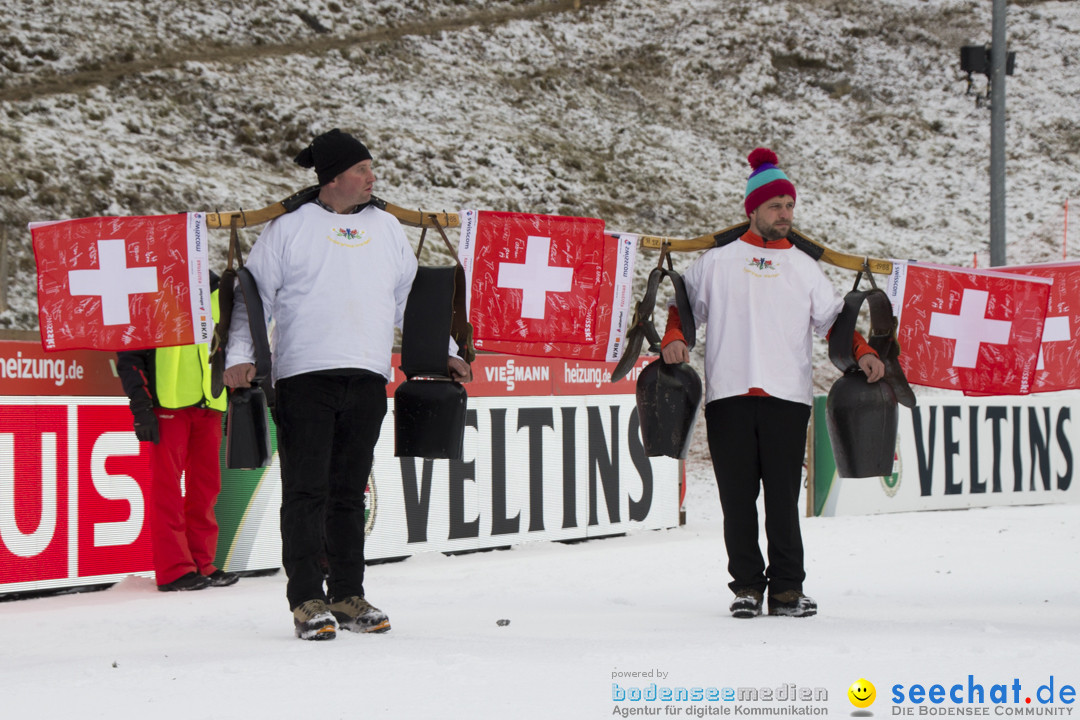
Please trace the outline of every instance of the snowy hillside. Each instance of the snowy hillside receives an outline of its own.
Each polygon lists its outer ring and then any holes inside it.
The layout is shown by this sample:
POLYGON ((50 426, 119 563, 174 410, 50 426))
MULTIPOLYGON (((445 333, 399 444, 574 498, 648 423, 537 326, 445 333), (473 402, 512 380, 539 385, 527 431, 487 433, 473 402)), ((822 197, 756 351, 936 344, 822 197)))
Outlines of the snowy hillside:
MULTIPOLYGON (((291 159, 313 134, 337 126, 363 137, 376 156, 379 195, 407 208, 520 210, 601 217, 615 230, 692 237, 739 221, 749 149, 770 145, 799 188, 798 228, 836 248, 877 256, 924 259, 960 265, 989 264, 989 109, 977 106, 959 69, 959 46, 990 41, 991 3, 986 0, 586 0, 581 3, 471 0, 327 2, 117 2, 0 0, 0 221, 10 252, 8 310, 0 315, 0 329, 37 327, 29 221, 106 214, 125 215, 263 207, 312 181, 291 159)), ((1008 82, 1008 260, 1013 263, 1060 259, 1065 198, 1080 198, 1080 76, 1080 2, 1028 0, 1009 4, 1008 30, 1018 69, 1008 82)), ((222 232, 212 251, 221 259, 228 237, 222 232)), ((643 252, 642 277, 654 260, 643 252)), ((854 278, 835 272, 841 288, 854 278)))

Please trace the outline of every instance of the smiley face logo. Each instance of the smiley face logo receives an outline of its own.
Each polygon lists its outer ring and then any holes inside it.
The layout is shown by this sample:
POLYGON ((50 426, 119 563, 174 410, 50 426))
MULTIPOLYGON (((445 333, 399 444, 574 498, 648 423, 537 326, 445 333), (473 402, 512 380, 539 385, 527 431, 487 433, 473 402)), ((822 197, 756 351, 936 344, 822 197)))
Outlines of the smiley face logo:
POLYGON ((848 696, 851 703, 858 708, 867 708, 872 704, 876 698, 876 690, 873 684, 865 679, 859 679, 848 688, 848 696))

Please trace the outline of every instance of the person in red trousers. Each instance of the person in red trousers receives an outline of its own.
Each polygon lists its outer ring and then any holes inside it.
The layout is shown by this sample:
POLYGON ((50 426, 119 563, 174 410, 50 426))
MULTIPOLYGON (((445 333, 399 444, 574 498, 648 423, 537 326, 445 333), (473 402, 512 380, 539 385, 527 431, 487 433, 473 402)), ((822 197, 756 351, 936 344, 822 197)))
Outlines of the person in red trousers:
MULTIPOLYGON (((219 454, 222 436, 222 420, 227 401, 225 390, 213 394, 210 381, 209 349, 205 344, 119 352, 117 368, 133 417, 136 438, 150 444, 152 486, 149 513, 155 579, 159 591, 187 591, 235 584, 239 575, 221 570, 214 565, 219 530, 214 508, 221 486, 219 454)), ((217 303, 216 276, 211 272, 215 316, 217 303)))

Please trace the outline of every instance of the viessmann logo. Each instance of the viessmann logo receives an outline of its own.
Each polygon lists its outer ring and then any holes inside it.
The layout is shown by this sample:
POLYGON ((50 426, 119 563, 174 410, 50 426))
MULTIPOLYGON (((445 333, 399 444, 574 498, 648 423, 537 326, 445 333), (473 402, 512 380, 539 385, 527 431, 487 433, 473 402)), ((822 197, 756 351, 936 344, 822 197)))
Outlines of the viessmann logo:
POLYGON ((550 367, 541 365, 533 365, 517 362, 513 359, 508 359, 504 365, 484 367, 486 381, 504 383, 508 392, 514 391, 517 382, 550 382, 550 367))

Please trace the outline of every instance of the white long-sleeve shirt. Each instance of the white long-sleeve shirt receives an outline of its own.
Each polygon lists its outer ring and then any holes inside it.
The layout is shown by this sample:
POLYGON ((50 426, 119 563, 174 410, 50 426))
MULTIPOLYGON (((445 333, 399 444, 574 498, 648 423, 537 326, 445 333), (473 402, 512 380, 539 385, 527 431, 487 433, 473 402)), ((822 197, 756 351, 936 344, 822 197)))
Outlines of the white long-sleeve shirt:
POLYGON ((683 276, 696 323, 706 325, 706 402, 744 394, 757 387, 772 396, 809 405, 812 401, 812 334, 825 337, 843 306, 843 300, 812 257, 784 241, 785 248, 765 248, 741 239, 699 255, 683 276))
MULTIPOLYGON (((344 368, 370 370, 391 379, 394 328, 402 325, 405 306, 417 268, 417 261, 397 218, 371 205, 354 214, 335 214, 311 202, 270 222, 253 247, 246 264, 257 282, 267 322, 275 320, 271 341, 274 380, 314 371, 344 368)), ((229 367, 254 360, 255 356, 242 294, 237 287, 225 365, 229 367)))

